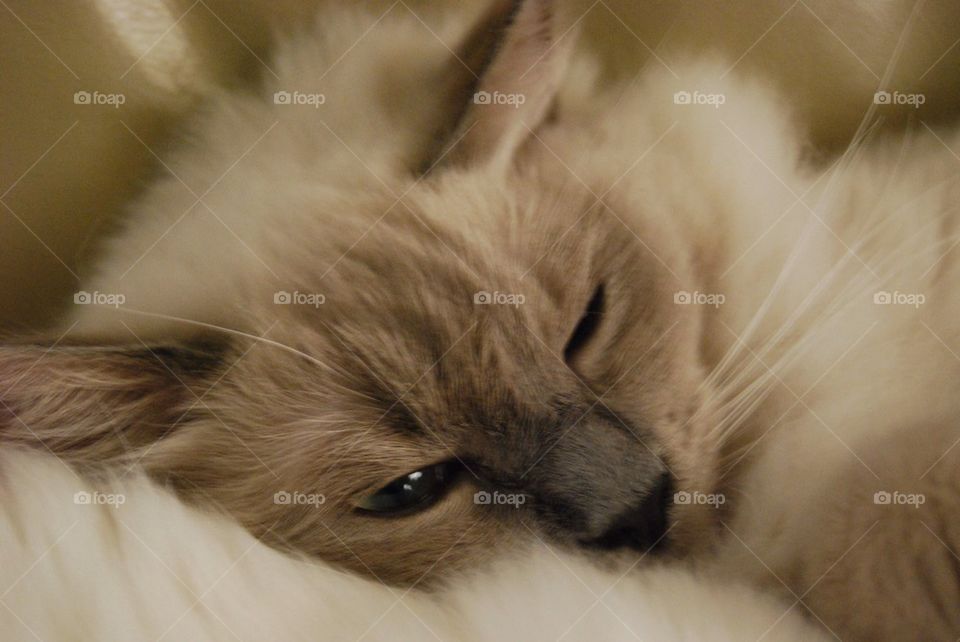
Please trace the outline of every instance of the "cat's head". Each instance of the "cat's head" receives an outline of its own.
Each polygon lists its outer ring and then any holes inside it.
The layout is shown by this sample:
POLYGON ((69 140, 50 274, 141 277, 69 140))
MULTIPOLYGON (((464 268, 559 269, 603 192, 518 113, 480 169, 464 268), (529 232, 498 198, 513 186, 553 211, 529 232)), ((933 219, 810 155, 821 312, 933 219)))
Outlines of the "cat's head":
POLYGON ((0 353, 0 432, 10 440, 36 443, 83 464, 136 461, 189 496, 216 503, 269 543, 314 555, 393 582, 415 583, 433 578, 435 569, 467 566, 511 541, 540 539, 588 549, 682 550, 708 527, 709 507, 674 501, 675 493, 710 492, 715 450, 706 437, 699 306, 674 306, 677 278, 693 283, 694 258, 671 221, 649 220, 637 195, 574 181, 549 148, 551 112, 570 47, 557 41, 551 2, 528 0, 491 12, 474 65, 479 77, 450 93, 458 96, 422 173, 371 186, 351 200, 323 203, 345 222, 338 234, 301 216, 269 257, 280 272, 273 281, 248 283, 236 325, 249 334, 211 332, 202 343, 123 347, 6 347, 0 353))

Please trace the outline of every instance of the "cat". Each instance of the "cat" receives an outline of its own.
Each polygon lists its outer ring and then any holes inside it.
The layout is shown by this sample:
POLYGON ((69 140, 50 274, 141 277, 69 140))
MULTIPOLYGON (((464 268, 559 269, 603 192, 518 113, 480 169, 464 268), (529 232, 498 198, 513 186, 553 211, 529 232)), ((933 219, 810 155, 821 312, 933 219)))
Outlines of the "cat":
POLYGON ((77 296, 78 309, 55 344, 6 346, 0 353, 0 430, 5 441, 40 446, 86 470, 139 467, 192 501, 221 508, 263 541, 400 585, 424 584, 479 565, 536 537, 605 556, 613 549, 689 558, 780 591, 831 632, 869 640, 920 629, 929 639, 960 630, 957 575, 904 577, 901 564, 951 564, 960 534, 951 530, 958 501, 950 454, 956 343, 956 224, 957 134, 883 142, 866 131, 828 168, 801 164, 806 147, 788 103, 760 80, 731 73, 728 62, 692 59, 676 69, 651 69, 630 86, 603 87, 591 62, 576 55, 547 0, 496 3, 471 31, 426 39, 415 19, 382 21, 348 9, 281 47, 272 78, 257 93, 226 93, 214 98, 162 175, 147 190, 77 296), (882 501, 884 492, 929 499, 919 509, 882 501), (905 443, 923 450, 909 463, 896 460, 905 443), (917 602, 908 613, 889 608, 898 598, 917 602))

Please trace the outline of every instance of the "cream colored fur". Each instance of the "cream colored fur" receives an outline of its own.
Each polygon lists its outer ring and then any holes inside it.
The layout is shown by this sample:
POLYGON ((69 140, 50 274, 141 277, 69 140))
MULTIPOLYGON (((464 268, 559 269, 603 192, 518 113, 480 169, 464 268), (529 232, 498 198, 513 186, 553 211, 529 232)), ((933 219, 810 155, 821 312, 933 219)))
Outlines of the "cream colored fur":
POLYGON ((536 543, 523 557, 504 559, 485 571, 456 579, 454 586, 437 594, 393 588, 310 561, 295 560, 263 545, 232 521, 193 510, 139 476, 97 485, 79 478, 51 456, 6 452, 0 460, 0 640, 315 640, 502 640, 621 640, 634 639, 735 641, 760 638, 777 641, 818 641, 824 638, 796 614, 780 619, 785 606, 740 584, 659 566, 631 572, 629 568, 604 571, 585 561, 536 543), (76 504, 76 492, 123 498, 120 504, 76 504))
MULTIPOLYGON (((723 491, 729 500, 715 541, 699 541, 705 565, 773 589, 846 638, 892 638, 922 623, 931 637, 947 636, 956 624, 957 576, 932 570, 916 577, 904 570, 915 564, 934 570, 955 563, 958 483, 951 457, 958 407, 957 262, 949 252, 957 238, 958 159, 945 146, 960 149, 960 137, 950 131, 885 142, 871 135, 830 166, 803 166, 804 139, 791 120, 791 107, 758 81, 729 74, 723 62, 689 62, 674 75, 654 69, 629 88, 598 92, 578 66, 559 101, 578 126, 543 130, 525 154, 545 167, 558 161, 598 193, 615 184, 647 218, 675 223, 696 258, 697 281, 677 285, 725 295, 724 305, 704 312, 703 356, 712 372, 705 411, 719 462, 703 492, 723 491), (923 492, 929 499, 923 509, 872 503, 875 491, 923 492), (671 98, 680 90, 724 95, 723 106, 677 106, 671 98), (880 291, 924 294, 921 308, 875 304, 880 291), (917 606, 911 610, 891 608, 899 598, 917 606)), ((333 113, 330 130, 306 129, 280 112, 255 97, 223 97, 202 127, 212 145, 184 153, 168 163, 172 173, 148 193, 84 289, 126 294, 127 308, 236 327, 237 286, 273 287, 260 258, 281 254, 285 238, 309 227, 316 212, 350 201, 350 189, 375 174, 393 186, 392 157, 373 154, 359 160, 350 149, 375 150, 370 130, 354 110, 333 113), (207 189, 240 156, 242 160, 204 200, 217 216, 208 215, 181 181, 207 189), (283 190, 305 174, 330 178, 325 185, 283 190), (324 149, 323 162, 304 168, 302 157, 324 149), (268 208, 255 195, 270 194, 268 208), (197 269, 216 262, 218 271, 197 269)), ((303 610, 289 608, 285 594, 264 608, 242 561, 220 615, 244 634, 257 625, 242 618, 251 613, 284 613, 268 623, 305 636, 330 619, 310 610, 312 591, 329 591, 328 570, 296 564, 255 544, 249 574, 257 578, 262 558, 266 574, 285 587, 303 582, 303 610)), ((489 627, 488 612, 470 599, 516 594, 556 614, 554 586, 542 601, 513 567, 490 579, 494 588, 458 587, 449 600, 470 606, 460 612, 410 593, 441 638, 489 627)), ((191 331, 187 324, 103 308, 83 308, 75 318, 84 337, 113 337, 129 328, 142 338, 191 331)), ((250 539, 235 527, 198 516, 142 485, 138 490, 181 519, 213 539, 205 557, 225 540, 228 549, 203 580, 244 552, 250 539)), ((317 53, 309 41, 280 55, 281 80, 264 92, 303 85, 317 53)), ((427 214, 456 229, 457 205, 473 207, 484 194, 484 176, 466 176, 462 202, 448 201, 427 214)), ((327 75, 319 91, 357 103, 366 90, 359 64, 349 76, 327 75)), ((390 590, 336 574, 336 597, 356 589, 366 605, 392 603, 390 590)), ((369 116, 376 121, 430 117, 419 101, 404 103, 400 92, 393 112, 369 116)), ((695 585, 684 572, 655 571, 656 596, 674 581, 683 592, 695 585)), ((192 603, 177 584, 170 583, 171 613, 192 603)), ((346 21, 335 37, 351 43, 362 26, 346 21)), ((723 622, 764 630, 765 615, 723 622)), ((217 628, 216 618, 189 616, 181 625, 217 628)), ((543 572, 565 578, 564 564, 547 556, 543 572)), ((133 544, 109 512, 100 513, 129 548, 133 544)), ((520 608, 517 617, 543 631, 544 620, 520 608)), ((143 617, 135 624, 151 632, 168 620, 143 617)), ((643 592, 627 599, 638 610, 656 598, 643 592)), ((417 55, 443 52, 433 43, 416 40, 417 55)), ((386 147, 412 145, 398 128, 386 147)), ((197 595, 205 589, 192 564, 186 564, 197 595)), ((61 473, 48 461, 43 485, 61 473)), ((26 596, 13 611, 39 609, 26 596)), ((419 635, 418 620, 395 623, 419 635)), ((153 514, 134 518, 149 533, 153 514)), ((96 545, 75 541, 86 556, 96 545)), ((124 617, 142 612, 133 607, 117 611, 124 617)), ((50 530, 35 540, 51 544, 50 530)))

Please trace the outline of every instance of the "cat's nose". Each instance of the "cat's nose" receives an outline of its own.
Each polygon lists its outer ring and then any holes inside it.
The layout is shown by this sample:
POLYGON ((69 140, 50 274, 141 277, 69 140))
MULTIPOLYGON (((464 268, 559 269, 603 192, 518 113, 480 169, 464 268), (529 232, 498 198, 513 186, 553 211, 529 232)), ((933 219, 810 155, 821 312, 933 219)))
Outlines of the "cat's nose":
POLYGON ((665 472, 658 479, 645 497, 633 508, 616 517, 603 535, 587 543, 592 547, 607 549, 626 547, 646 552, 659 547, 663 544, 668 527, 668 510, 673 502, 673 482, 670 474, 665 472))

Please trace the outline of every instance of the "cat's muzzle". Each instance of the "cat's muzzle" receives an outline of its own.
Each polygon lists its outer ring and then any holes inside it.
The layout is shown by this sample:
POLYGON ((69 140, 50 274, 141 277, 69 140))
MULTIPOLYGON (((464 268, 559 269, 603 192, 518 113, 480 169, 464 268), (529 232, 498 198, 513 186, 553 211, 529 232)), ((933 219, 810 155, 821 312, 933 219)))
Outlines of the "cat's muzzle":
POLYGON ((661 548, 665 544, 668 527, 668 510, 673 502, 674 485, 670 473, 664 472, 648 495, 641 500, 636 507, 625 512, 615 519, 607 531, 599 537, 583 542, 588 547, 607 550, 625 547, 645 552, 661 548))

